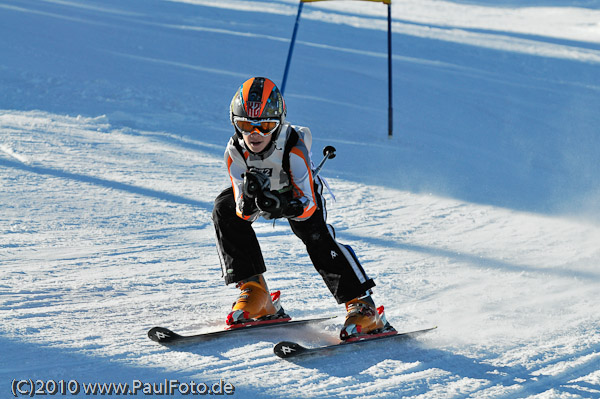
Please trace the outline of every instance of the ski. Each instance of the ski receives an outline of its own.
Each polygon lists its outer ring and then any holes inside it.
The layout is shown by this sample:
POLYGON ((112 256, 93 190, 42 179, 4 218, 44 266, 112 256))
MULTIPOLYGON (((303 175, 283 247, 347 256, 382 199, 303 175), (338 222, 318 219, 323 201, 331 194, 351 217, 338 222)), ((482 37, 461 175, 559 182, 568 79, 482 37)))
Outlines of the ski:
POLYGON ((305 347, 295 342, 283 341, 276 344, 274 348, 274 353, 281 358, 286 359, 302 355, 326 353, 337 349, 344 348, 350 345, 381 340, 388 340, 392 339, 399 340, 407 339, 436 329, 438 327, 434 327, 425 329, 399 333, 396 331, 391 331, 370 335, 364 335, 359 337, 355 337, 333 344, 314 347, 305 347))
POLYGON ((213 331, 189 335, 182 335, 163 327, 154 327, 149 330, 147 334, 150 339, 161 344, 169 345, 174 344, 191 343, 209 340, 221 337, 230 334, 238 332, 275 327, 298 326, 312 323, 316 323, 333 319, 338 316, 327 316, 325 317, 318 317, 305 319, 293 320, 289 317, 271 320, 253 321, 229 326, 222 330, 213 331))

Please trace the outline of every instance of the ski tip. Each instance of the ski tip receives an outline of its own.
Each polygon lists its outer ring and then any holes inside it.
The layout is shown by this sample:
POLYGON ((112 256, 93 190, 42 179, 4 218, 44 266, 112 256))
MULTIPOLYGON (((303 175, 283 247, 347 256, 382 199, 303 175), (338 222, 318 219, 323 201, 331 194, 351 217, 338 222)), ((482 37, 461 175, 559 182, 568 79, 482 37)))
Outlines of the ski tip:
POLYGON ((161 344, 173 342, 182 336, 166 328, 160 327, 154 327, 148 331, 148 337, 152 340, 161 344))
POLYGON ((274 352, 278 357, 283 358, 289 358, 307 351, 308 349, 297 343, 288 341, 283 341, 276 344, 274 348, 274 352))
POLYGON ((432 331, 437 329, 438 328, 437 326, 433 326, 433 327, 426 328, 419 330, 412 331, 400 333, 397 334, 400 336, 411 337, 415 337, 432 331))

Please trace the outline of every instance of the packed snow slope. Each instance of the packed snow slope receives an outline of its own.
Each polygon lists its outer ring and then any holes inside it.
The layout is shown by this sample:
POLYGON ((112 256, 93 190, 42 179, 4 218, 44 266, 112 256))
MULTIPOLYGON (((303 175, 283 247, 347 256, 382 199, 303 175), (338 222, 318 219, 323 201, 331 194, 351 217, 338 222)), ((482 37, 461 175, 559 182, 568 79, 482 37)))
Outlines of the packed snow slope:
MULTIPOLYGON (((273 344, 284 339, 315 345, 334 341, 343 317, 312 328, 270 330, 177 348, 165 348, 146 339, 146 331, 157 324, 183 332, 219 330, 238 290, 223 285, 211 221, 212 199, 229 184, 221 153, 232 131, 228 118, 228 104, 239 83, 254 75, 268 76, 280 84, 297 8, 297 1, 175 0, 0 0, 0 397, 12 397, 13 380, 124 383, 186 382, 232 384, 237 397, 460 398, 600 398, 600 0, 461 1, 411 0, 393 2, 394 136, 387 138, 386 8, 383 4, 341 1, 305 5, 285 94, 290 122, 312 127, 314 159, 319 160, 322 146, 335 145, 339 154, 323 170, 338 201, 328 196, 329 218, 342 242, 351 244, 377 285, 373 295, 397 330, 439 326, 435 332, 407 342, 360 345, 327 355, 284 362, 272 354, 273 344)), ((336 304, 285 221, 255 223, 269 269, 266 275, 272 290, 281 290, 284 308, 295 318, 345 313, 342 306, 336 304)))

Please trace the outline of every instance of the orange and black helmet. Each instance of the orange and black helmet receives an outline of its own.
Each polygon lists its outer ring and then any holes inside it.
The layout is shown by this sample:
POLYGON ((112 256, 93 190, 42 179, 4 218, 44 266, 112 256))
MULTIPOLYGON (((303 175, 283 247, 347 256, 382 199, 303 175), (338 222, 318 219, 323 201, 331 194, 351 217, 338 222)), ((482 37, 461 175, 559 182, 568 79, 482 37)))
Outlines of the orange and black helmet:
POLYGON ((235 117, 239 117, 257 120, 265 119, 274 120, 278 120, 282 125, 285 118, 286 112, 286 108, 284 100, 277 86, 270 79, 262 77, 255 77, 249 79, 242 84, 233 97, 230 106, 230 117, 232 124, 235 117))

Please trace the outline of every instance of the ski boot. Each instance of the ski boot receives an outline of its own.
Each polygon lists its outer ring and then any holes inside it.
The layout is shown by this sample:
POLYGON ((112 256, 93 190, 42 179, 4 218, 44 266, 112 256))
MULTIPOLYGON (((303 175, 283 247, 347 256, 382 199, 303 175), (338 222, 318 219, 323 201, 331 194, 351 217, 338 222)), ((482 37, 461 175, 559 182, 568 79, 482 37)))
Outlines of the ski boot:
POLYGON ((226 319, 226 324, 230 326, 251 322, 280 319, 281 318, 289 318, 281 306, 279 297, 280 293, 279 291, 269 294, 268 288, 262 275, 257 275, 248 279, 238 282, 237 286, 241 291, 239 296, 233 304, 232 309, 226 319))
POLYGON ((370 296, 360 298, 356 298, 346 303, 347 314, 345 322, 340 334, 340 339, 345 340, 366 335, 378 334, 383 332, 394 331, 393 327, 386 320, 383 306, 376 308, 375 304, 370 296))

